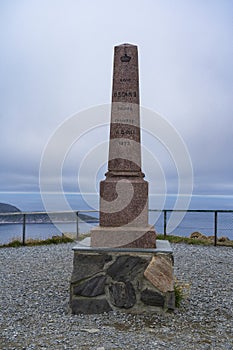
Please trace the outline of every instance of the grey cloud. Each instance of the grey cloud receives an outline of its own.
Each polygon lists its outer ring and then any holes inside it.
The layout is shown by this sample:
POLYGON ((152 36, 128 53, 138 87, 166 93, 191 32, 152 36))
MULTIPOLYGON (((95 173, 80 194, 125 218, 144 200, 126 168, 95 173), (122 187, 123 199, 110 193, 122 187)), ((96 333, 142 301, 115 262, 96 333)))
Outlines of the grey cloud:
MULTIPOLYGON (((196 192, 218 192, 229 193, 232 189, 232 163, 231 159, 232 137, 232 97, 233 93, 232 40, 232 21, 231 16, 233 5, 229 2, 180 1, 174 5, 170 2, 148 0, 142 5, 141 1, 127 1, 119 0, 114 8, 111 2, 102 0, 97 3, 69 1, 69 7, 66 1, 47 1, 0 2, 0 40, 1 46, 0 69, 1 78, 0 85, 0 137, 1 141, 0 158, 1 163, 0 176, 0 189, 17 190, 38 188, 38 178, 40 158, 47 141, 59 124, 70 115, 91 106, 110 102, 111 96, 112 54, 114 45, 126 41, 139 45, 140 64, 141 103, 165 116, 177 129, 185 141, 190 152, 194 168, 196 192)), ((68 190, 77 189, 75 180, 80 160, 90 145, 86 139, 82 144, 82 152, 75 148, 71 157, 65 162, 64 181, 68 190), (75 155, 76 149, 78 153, 76 162, 75 155)), ((176 170, 165 153, 152 149, 159 157, 167 177, 167 182, 171 191, 177 189, 176 170)), ((148 168, 147 175, 152 187, 156 185, 156 176, 152 169, 148 168)), ((87 180, 94 174, 87 172, 87 180)))

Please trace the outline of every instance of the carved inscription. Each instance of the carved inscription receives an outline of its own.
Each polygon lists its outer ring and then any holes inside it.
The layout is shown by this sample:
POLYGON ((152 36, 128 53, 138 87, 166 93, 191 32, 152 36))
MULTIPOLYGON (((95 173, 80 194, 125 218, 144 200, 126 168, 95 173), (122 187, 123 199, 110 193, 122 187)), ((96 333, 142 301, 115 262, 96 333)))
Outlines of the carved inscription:
POLYGON ((130 144, 130 142, 128 141, 119 141, 119 143, 118 141, 119 145, 124 146, 129 146, 130 144))
POLYGON ((140 142, 140 131, 139 127, 130 124, 112 123, 110 131, 110 138, 113 139, 120 139, 118 143, 125 146, 130 145, 130 140, 133 140, 137 142, 140 142))
POLYGON ((117 98, 126 97, 137 97, 137 92, 135 91, 115 91, 113 94, 113 96, 117 98))
POLYGON ((126 135, 132 135, 134 134, 134 130, 126 129, 127 130, 121 129, 117 129, 116 132, 117 137, 119 135, 123 136, 126 135))
POLYGON ((117 123, 121 123, 134 124, 135 121, 132 119, 115 119, 114 122, 117 123))

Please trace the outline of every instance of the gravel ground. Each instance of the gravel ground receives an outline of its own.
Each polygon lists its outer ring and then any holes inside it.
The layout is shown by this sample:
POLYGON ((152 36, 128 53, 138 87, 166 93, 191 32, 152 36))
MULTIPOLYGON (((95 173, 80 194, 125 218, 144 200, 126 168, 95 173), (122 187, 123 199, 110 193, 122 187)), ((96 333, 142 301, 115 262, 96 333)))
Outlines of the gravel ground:
POLYGON ((194 246, 179 244, 173 245, 175 261, 175 274, 180 282, 186 284, 186 292, 190 292, 183 300, 180 308, 171 313, 156 315, 130 315, 113 312, 100 315, 72 315, 68 314, 69 280, 72 272, 73 244, 63 244, 59 245, 0 249, 0 263, 1 273, 0 277, 1 293, 0 349, 4 350, 19 349, 51 349, 94 349, 98 350, 123 349, 154 349, 183 350, 216 349, 233 350, 233 248, 194 246))

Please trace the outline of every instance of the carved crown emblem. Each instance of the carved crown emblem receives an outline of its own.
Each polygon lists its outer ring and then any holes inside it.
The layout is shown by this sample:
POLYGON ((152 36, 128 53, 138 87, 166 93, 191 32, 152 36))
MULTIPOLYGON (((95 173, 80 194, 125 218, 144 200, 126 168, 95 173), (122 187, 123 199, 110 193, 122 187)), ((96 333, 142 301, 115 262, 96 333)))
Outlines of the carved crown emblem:
POLYGON ((121 62, 129 62, 131 59, 132 58, 125 53, 123 57, 122 55, 120 59, 121 59, 121 62))

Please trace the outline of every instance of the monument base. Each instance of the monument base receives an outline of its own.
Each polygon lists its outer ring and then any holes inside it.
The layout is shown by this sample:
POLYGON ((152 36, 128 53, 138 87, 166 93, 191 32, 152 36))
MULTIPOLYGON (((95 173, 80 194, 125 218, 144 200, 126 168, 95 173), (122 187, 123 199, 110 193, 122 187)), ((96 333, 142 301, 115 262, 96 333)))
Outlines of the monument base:
POLYGON ((118 248, 122 247, 127 248, 156 248, 156 234, 153 226, 149 225, 145 227, 132 227, 128 226, 118 227, 107 227, 97 226, 91 230, 91 247, 105 247, 118 248))
POLYGON ((126 313, 133 313, 137 314, 146 313, 152 313, 175 309, 174 277, 173 276, 173 254, 169 242, 157 240, 157 249, 101 248, 96 248, 90 247, 90 238, 83 241, 73 248, 74 252, 73 270, 70 287, 70 309, 73 314, 89 314, 102 313, 114 310, 126 313))

